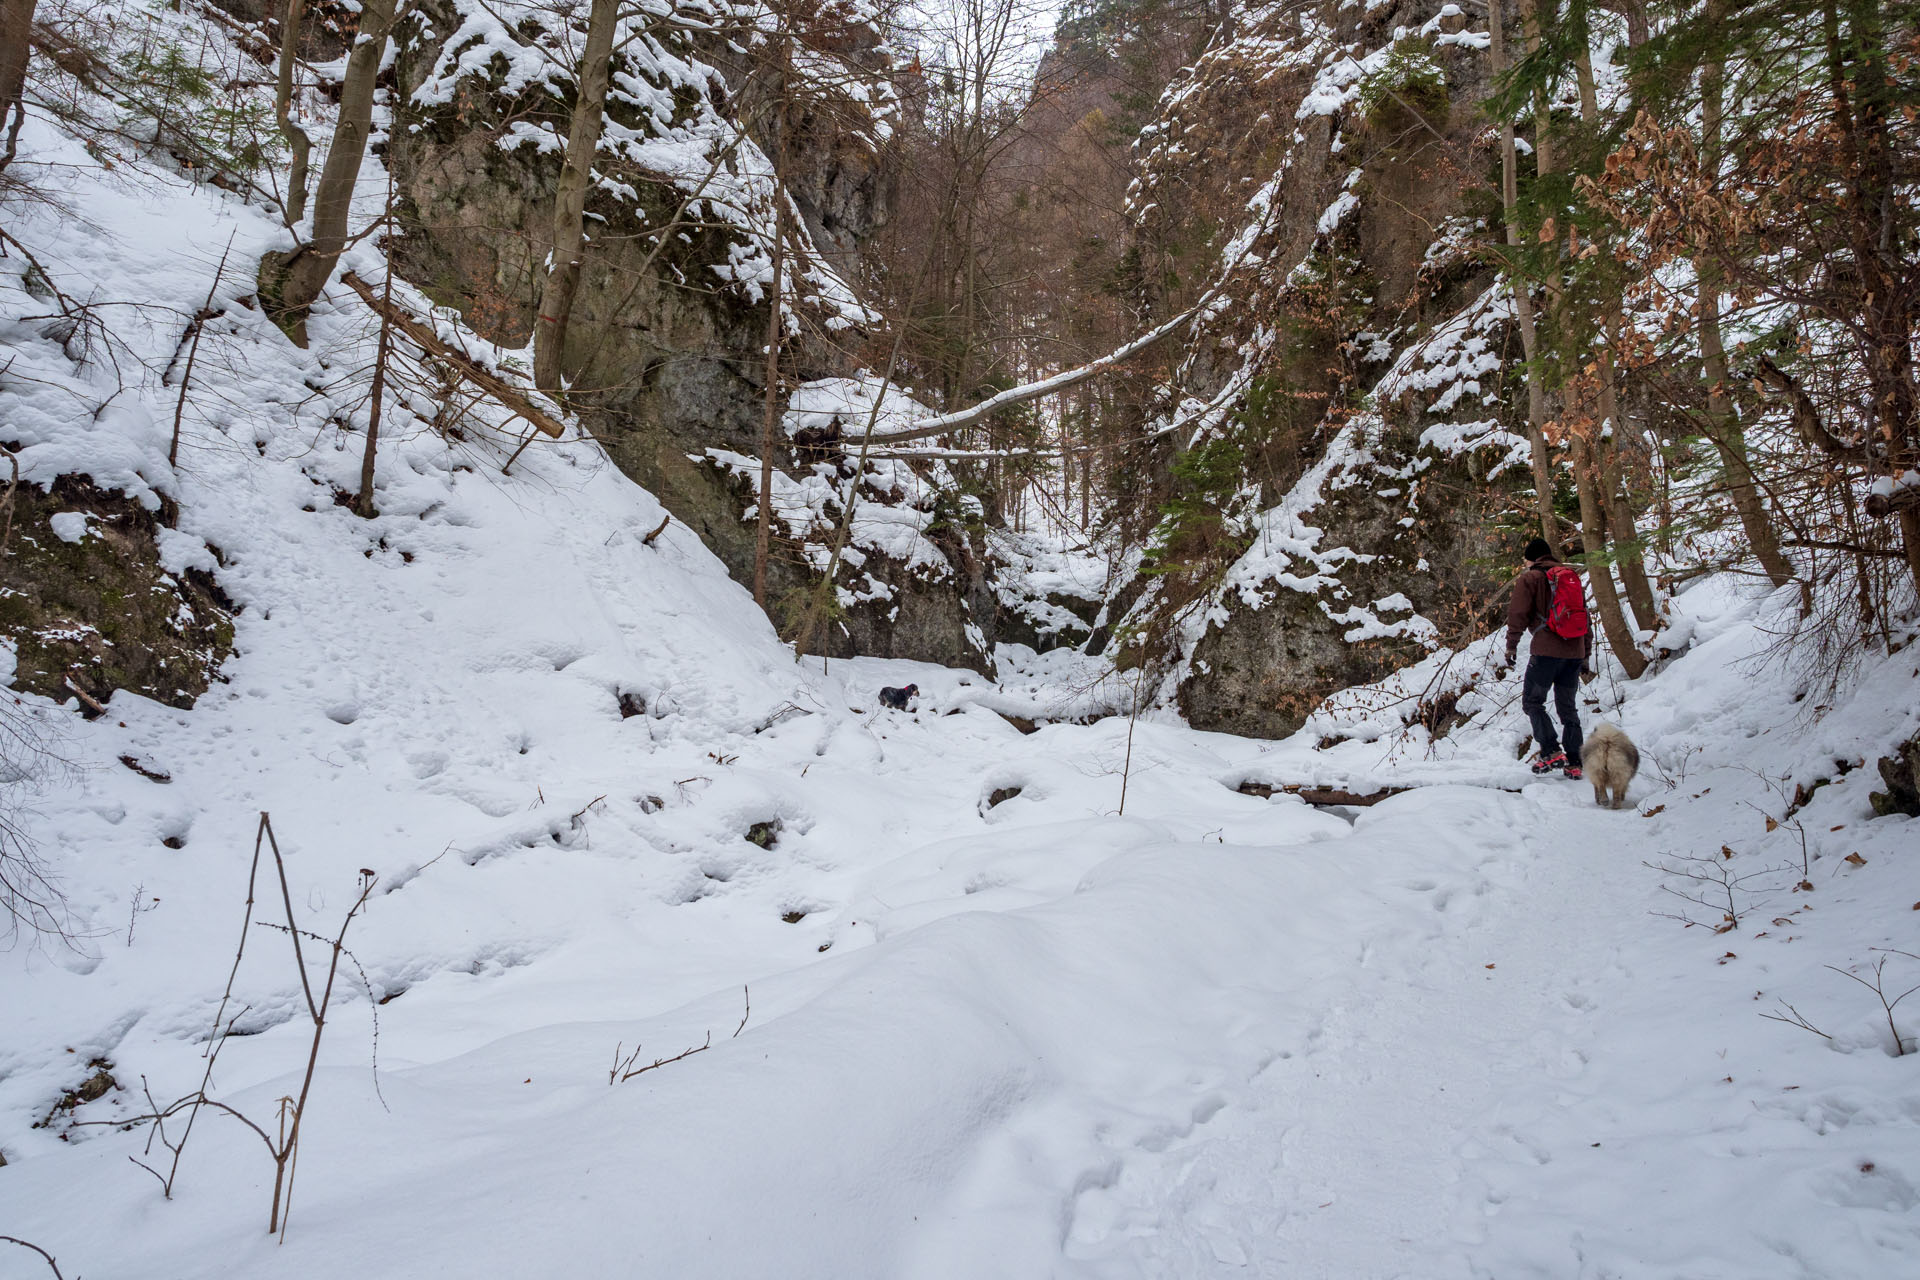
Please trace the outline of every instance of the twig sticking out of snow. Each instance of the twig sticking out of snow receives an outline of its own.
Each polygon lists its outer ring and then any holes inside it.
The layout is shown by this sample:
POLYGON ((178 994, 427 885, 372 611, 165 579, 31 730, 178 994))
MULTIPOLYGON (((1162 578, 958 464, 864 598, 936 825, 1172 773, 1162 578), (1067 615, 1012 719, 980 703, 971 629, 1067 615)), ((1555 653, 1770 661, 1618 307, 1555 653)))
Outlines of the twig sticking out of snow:
POLYGON ((1896 954, 1912 959, 1920 959, 1912 953, 1896 949, 1885 949, 1887 953, 1880 956, 1872 966, 1872 980, 1831 965, 1826 967, 1866 987, 1874 993, 1882 1005, 1892 1038, 1895 1057, 1904 1056, 1908 1051, 1894 1021, 1893 1011, 1905 998, 1920 990, 1920 984, 1911 987, 1900 995, 1889 1000, 1884 988, 1884 971, 1889 955, 1896 954))
POLYGON ((53 1256, 47 1250, 30 1242, 9 1235, 0 1235, 0 1242, 11 1243, 30 1250, 40 1255, 50 1268, 57 1280, 65 1280, 53 1256))
POLYGON ((151 1125, 147 1152, 156 1140, 172 1154, 166 1174, 134 1157, 128 1158, 159 1180, 169 1200, 192 1129, 201 1107, 210 1107, 235 1118, 260 1137, 276 1167, 268 1232, 283 1237, 290 1211, 300 1131, 315 1075, 333 989, 343 954, 358 967, 343 941, 354 918, 365 908, 378 877, 369 869, 361 869, 360 892, 331 939, 297 927, 284 861, 267 813, 262 811, 257 829, 241 935, 209 1040, 202 1081, 196 1090, 162 1107, 142 1080, 149 1110, 129 1119, 79 1122, 83 1124, 151 1125), (282 1097, 277 1138, 236 1108, 207 1095, 217 1057, 247 1008, 225 1017, 251 928, 256 924, 285 933, 290 938, 306 1007, 313 1027, 306 1066, 297 1097, 282 1097), (287 924, 252 920, 263 849, 270 851, 280 888, 287 924), (317 997, 304 960, 301 938, 316 941, 331 951, 324 984, 317 997), (178 1141, 168 1137, 164 1122, 183 1111, 188 1117, 178 1141))
MULTIPOLYGON (((703 1044, 688 1048, 675 1055, 657 1059, 644 1066, 634 1067, 643 1047, 639 1044, 623 1057, 624 1041, 617 1044, 609 1074, 609 1085, 627 1081, 639 1075, 682 1060, 711 1048, 712 1031, 708 1030, 703 1044)), ((745 1011, 731 1038, 737 1038, 746 1025, 751 1012, 750 988, 743 986, 745 1011)))
POLYGON ((168 460, 169 466, 177 466, 183 420, 198 349, 206 322, 221 314, 221 310, 214 307, 213 303, 227 264, 236 230, 229 238, 202 306, 190 320, 182 342, 188 347, 174 414, 168 460))

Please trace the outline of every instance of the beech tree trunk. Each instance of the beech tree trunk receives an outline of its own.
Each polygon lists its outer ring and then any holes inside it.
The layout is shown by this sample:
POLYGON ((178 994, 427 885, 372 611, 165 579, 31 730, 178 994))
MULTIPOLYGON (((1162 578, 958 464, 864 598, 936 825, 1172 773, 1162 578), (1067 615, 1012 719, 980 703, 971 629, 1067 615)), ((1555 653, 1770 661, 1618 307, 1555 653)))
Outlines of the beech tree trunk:
POLYGON ((305 9, 305 0, 287 0, 282 20, 277 73, 275 104, 276 123, 289 144, 291 154, 285 210, 288 226, 296 226, 304 218, 307 196, 307 182, 311 143, 309 135, 292 120, 293 85, 298 56, 298 42, 305 9))
MULTIPOLYGON (((1578 429, 1569 435, 1569 448, 1581 515, 1582 546, 1590 571, 1588 577, 1605 635, 1630 678, 1636 678, 1645 671, 1646 660, 1637 647, 1608 564, 1606 503, 1601 488, 1601 474, 1591 441, 1578 429)), ((1536 88, 1533 97, 1535 124, 1534 148, 1537 174, 1544 179, 1555 170, 1551 115, 1544 90, 1536 88)), ((1563 289, 1556 264, 1546 276, 1548 324, 1557 332, 1563 321, 1563 289)), ((1520 0, 1527 50, 1531 54, 1540 48, 1542 36, 1539 0, 1520 0)))
MULTIPOLYGON (((1695 260, 1699 310, 1698 331, 1707 396, 1708 435, 1728 476, 1728 492, 1750 546, 1762 568, 1777 588, 1792 579, 1792 569, 1779 546, 1777 536, 1765 511, 1749 461, 1744 432, 1735 415, 1727 390, 1728 370, 1720 321, 1721 267, 1709 254, 1695 260)), ((1717 175, 1723 159, 1724 87, 1724 62, 1716 59, 1704 65, 1701 72, 1702 120, 1702 164, 1706 172, 1717 175)), ((1729 0, 1707 0, 1705 15, 1709 25, 1726 20, 1729 0)))
POLYGON ((562 358, 571 309, 581 274, 584 245, 584 214, 594 158, 602 131, 610 78, 610 64, 620 0, 592 0, 586 39, 577 76, 577 97, 571 120, 567 147, 553 205, 551 258, 540 301, 535 335, 534 382, 543 391, 558 392, 562 384, 562 358))
MULTIPOLYGON (((395 0, 362 0, 359 29, 347 60, 337 126, 315 191, 313 225, 310 237, 280 268, 278 280, 262 279, 263 295, 297 344, 306 346, 305 313, 330 277, 348 243, 351 204, 369 137, 376 79, 395 20, 395 0)), ((273 264, 263 262, 263 277, 273 274, 273 264)))
MULTIPOLYGON (((1659 625, 1658 609, 1638 539, 1637 515, 1628 499, 1625 474, 1620 462, 1622 445, 1629 439, 1626 424, 1620 415, 1614 352, 1623 327, 1620 304, 1617 297, 1605 308, 1596 363, 1599 382, 1599 405, 1603 422, 1611 428, 1610 435, 1596 435, 1590 447, 1597 465, 1596 478, 1617 552, 1619 574, 1639 630, 1652 631, 1659 625)), ((1597 87, 1590 56, 1584 52, 1574 60, 1582 119, 1591 126, 1598 123, 1597 87)), ((1600 232, 1597 239, 1603 254, 1607 251, 1607 237, 1600 232)))
MULTIPOLYGON (((1538 339, 1532 294, 1526 281, 1509 277, 1524 357, 1527 363, 1528 427, 1531 466, 1536 495, 1536 510, 1540 533, 1557 557, 1560 553, 1551 460, 1544 430, 1547 414, 1545 390, 1537 374, 1538 339)), ((1510 119, 1502 122, 1501 149, 1503 218, 1508 246, 1518 248, 1522 242, 1516 220, 1518 163, 1514 129, 1510 119)), ((1501 0, 1488 0, 1493 76, 1500 77, 1508 67, 1501 0)))
POLYGON ((1626 619, 1610 567, 1605 559, 1607 521, 1597 482, 1597 471, 1589 444, 1578 432, 1571 437, 1571 449, 1582 518, 1582 529, 1589 571, 1588 580, 1608 643, 1630 679, 1638 678, 1645 671, 1647 661, 1635 642, 1633 631, 1626 619))
POLYGON ((0 169, 13 159, 17 139, 19 117, 22 113, 25 75, 30 52, 32 21, 38 0, 0 0, 0 128, 5 134, 4 153, 0 153, 0 169))
POLYGON ((1638 539, 1637 514, 1629 499, 1621 456, 1621 445, 1626 431, 1619 413, 1616 379, 1611 351, 1603 348, 1598 362, 1601 381, 1601 405, 1604 419, 1612 428, 1612 438, 1595 442, 1599 453, 1599 479, 1608 509, 1608 524, 1617 553, 1620 577, 1639 629, 1651 631, 1659 625, 1659 613, 1638 539))

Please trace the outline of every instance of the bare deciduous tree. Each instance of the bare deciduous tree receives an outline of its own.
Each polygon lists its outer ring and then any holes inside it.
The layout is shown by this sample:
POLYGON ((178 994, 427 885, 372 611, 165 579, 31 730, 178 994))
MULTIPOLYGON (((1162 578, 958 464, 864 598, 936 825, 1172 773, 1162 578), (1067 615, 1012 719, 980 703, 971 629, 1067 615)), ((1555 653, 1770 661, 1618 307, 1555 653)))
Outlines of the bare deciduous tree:
POLYGON ((281 35, 278 56, 275 102, 276 121, 291 150, 285 201, 285 212, 288 225, 297 225, 305 215, 308 170, 311 142, 306 132, 294 120, 292 115, 295 73, 298 62, 298 46, 307 0, 287 0, 281 23, 281 35))
POLYGON ((535 328, 534 381, 542 391, 555 392, 561 389, 563 351, 574 297, 580 278, 585 238, 584 216, 594 157, 603 130, 615 35, 620 11, 619 0, 592 0, 585 42, 576 74, 577 94, 552 210, 551 255, 541 294, 535 328))
POLYGON ((339 258, 350 243, 350 209, 370 134, 376 82, 389 39, 399 16, 395 0, 362 0, 359 23, 346 64, 336 128, 314 195, 313 227, 309 238, 288 257, 276 261, 272 255, 262 263, 262 291, 280 322, 299 345, 306 345, 305 322, 307 310, 335 269, 339 258))

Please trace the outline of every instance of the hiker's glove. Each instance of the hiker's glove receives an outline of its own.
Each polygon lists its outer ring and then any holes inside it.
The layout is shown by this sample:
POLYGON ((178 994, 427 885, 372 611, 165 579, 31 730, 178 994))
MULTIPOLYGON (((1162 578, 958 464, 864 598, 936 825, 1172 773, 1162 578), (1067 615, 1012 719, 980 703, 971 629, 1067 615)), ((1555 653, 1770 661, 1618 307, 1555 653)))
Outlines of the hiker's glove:
POLYGON ((1597 678, 1597 672, 1589 665, 1583 663, 1580 673, 1580 678, 1583 683, 1589 683, 1597 678))

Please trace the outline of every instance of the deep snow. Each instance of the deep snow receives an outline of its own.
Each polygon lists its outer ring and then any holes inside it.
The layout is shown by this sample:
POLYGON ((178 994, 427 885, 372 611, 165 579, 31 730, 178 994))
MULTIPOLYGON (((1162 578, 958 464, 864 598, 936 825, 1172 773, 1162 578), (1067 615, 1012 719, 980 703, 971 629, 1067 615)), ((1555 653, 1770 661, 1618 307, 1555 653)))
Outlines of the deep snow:
MULTIPOLYGON (((337 289, 301 354, 236 299, 209 333, 181 468, 163 462, 173 391, 157 380, 226 243, 248 263, 281 232, 223 195, 125 166, 109 176, 44 132, 27 139, 89 212, 65 226, 31 210, 8 222, 76 296, 159 300, 113 320, 129 382, 109 415, 78 412, 105 376, 38 332, 16 262, 0 278, 0 415, 32 481, 75 467, 180 501, 180 558, 222 554, 221 584, 243 608, 228 678, 186 713, 120 693, 99 722, 39 703, 75 770, 50 777, 30 819, 89 936, 80 951, 22 945, 0 959, 0 1233, 35 1240, 84 1277, 714 1276, 1885 1277, 1912 1273, 1920 1250, 1920 1057, 1899 1057, 1874 996, 1839 974, 1885 957, 1891 994, 1920 981, 1916 930, 1915 822, 1870 818, 1871 759, 1920 725, 1916 650, 1871 664, 1831 708, 1761 653, 1773 604, 1724 579, 1699 582, 1675 601, 1689 650, 1632 687, 1608 673, 1587 692, 1646 752, 1635 812, 1596 811, 1587 787, 1525 775, 1515 683, 1486 681, 1460 705, 1475 717, 1436 744, 1403 721, 1440 660, 1344 700, 1284 744, 1192 732, 1160 712, 1019 732, 1000 712, 1047 719, 1123 702, 1126 684, 1075 656, 1003 650, 1000 679, 879 659, 795 665, 744 593, 683 527, 644 544, 664 513, 586 441, 537 446, 504 478, 505 428, 451 443, 392 409, 374 521, 333 504, 356 470, 369 323, 337 289), (196 1127, 173 1202, 134 1164, 142 1133, 35 1123, 103 1057, 122 1086, 72 1118, 106 1120, 192 1089, 239 929, 258 813, 272 812, 301 925, 331 933, 368 867, 380 877, 329 1029, 284 1244, 264 1236, 271 1167, 253 1135, 211 1114, 196 1127), (1239 794, 1246 780, 1423 787, 1357 813, 1239 794), (1740 927, 1671 895, 1689 856, 1738 869, 1740 927), (712 1037, 711 1050, 610 1086, 616 1044, 666 1057, 712 1037), (873 691, 915 681, 917 714, 878 711, 873 691), (1787 1000, 1833 1039, 1760 1018, 1787 1000), (1792 789, 1833 773, 1854 766, 1789 818, 1792 789), (771 849, 744 837, 777 821, 771 849)), ((298 984, 283 936, 255 929, 239 981, 243 1031, 222 1050, 213 1093, 266 1125, 305 1061, 298 984)), ((38 1258, 7 1248, 0 1277, 44 1274, 38 1258)), ((1485 644, 1446 667, 1449 681, 1491 657, 1485 644)))

